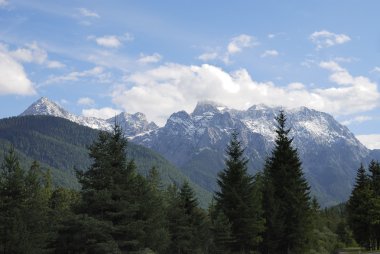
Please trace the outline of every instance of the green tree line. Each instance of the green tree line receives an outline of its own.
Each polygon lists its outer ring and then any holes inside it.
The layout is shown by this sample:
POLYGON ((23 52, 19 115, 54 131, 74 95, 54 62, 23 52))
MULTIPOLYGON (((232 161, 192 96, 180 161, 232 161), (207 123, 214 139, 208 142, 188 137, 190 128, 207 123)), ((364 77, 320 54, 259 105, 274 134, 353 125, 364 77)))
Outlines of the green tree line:
MULTIPOLYGON (((247 174, 247 160, 238 133, 234 132, 226 149, 225 168, 219 173, 217 181, 219 187, 207 211, 200 208, 194 191, 188 183, 163 185, 158 172, 154 166, 146 176, 139 175, 134 161, 126 158, 127 142, 120 127, 115 126, 112 132, 100 132, 98 138, 89 148, 90 167, 85 171, 77 171, 77 177, 81 187, 79 191, 53 187, 49 171, 44 173, 35 161, 28 170, 22 169, 14 149, 10 149, 1 166, 0 185, 0 253, 176 253, 180 254, 195 253, 252 253, 275 254, 333 253, 336 248, 355 245, 346 217, 346 210, 340 206, 321 210, 315 198, 311 198, 309 185, 304 177, 297 150, 293 147, 284 112, 280 112, 277 118, 276 142, 271 155, 267 159, 263 171, 255 175, 247 174)), ((371 221, 370 230, 363 241, 358 238, 354 225, 361 225, 361 218, 348 216, 356 241, 361 244, 379 245, 379 220, 371 221)), ((374 180, 369 181, 366 174, 362 179, 368 186, 363 188, 369 193, 357 193, 358 200, 367 195, 375 200, 377 194, 374 180)), ((351 212, 358 204, 350 200, 347 212, 351 212)), ((368 216, 374 216, 378 202, 374 204, 368 216)), ((376 171, 378 181, 380 172, 376 171)), ((354 191, 359 188, 357 182, 354 191)))

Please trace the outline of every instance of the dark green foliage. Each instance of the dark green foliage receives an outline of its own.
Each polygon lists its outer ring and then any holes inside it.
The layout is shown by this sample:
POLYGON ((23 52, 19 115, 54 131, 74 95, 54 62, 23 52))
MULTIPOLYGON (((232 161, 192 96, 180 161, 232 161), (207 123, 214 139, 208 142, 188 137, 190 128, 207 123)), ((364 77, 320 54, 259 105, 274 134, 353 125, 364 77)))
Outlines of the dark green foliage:
MULTIPOLYGON (((244 149, 241 148, 241 144, 238 140, 238 135, 235 131, 227 148, 227 158, 225 162, 226 168, 219 174, 218 183, 221 190, 215 193, 216 205, 216 215, 215 222, 222 223, 226 226, 231 225, 231 235, 233 239, 229 247, 230 250, 241 253, 247 253, 257 249, 262 239, 261 234, 264 230, 264 224, 261 195, 260 182, 260 176, 255 178, 247 174, 247 166, 248 160, 243 157, 244 149), (226 218, 228 220, 223 222, 226 218)), ((230 232, 216 232, 216 234, 227 234, 230 232)), ((217 242, 221 242, 217 238, 217 242)), ((222 247, 217 246, 218 249, 222 247)))
POLYGON ((234 239, 231 228, 232 226, 229 220, 222 211, 216 208, 214 204, 212 204, 209 209, 209 215, 211 219, 211 229, 213 244, 211 252, 219 254, 226 253, 231 253, 231 246, 233 246, 235 240, 234 239))
POLYGON ((313 198, 311 206, 311 216, 312 230, 310 235, 310 239, 308 243, 308 249, 307 253, 312 254, 323 254, 336 253, 336 250, 345 247, 350 247, 355 246, 353 238, 352 233, 347 224, 346 221, 345 205, 343 204, 321 210, 315 198, 313 198))
POLYGON ((311 219, 309 187, 303 175, 301 167, 301 163, 298 156, 297 150, 292 147, 292 139, 288 137, 290 130, 286 128, 286 119, 282 110, 276 119, 277 123, 277 136, 272 154, 267 160, 264 171, 265 182, 264 197, 264 205, 267 230, 264 235, 263 253, 305 253, 307 246, 310 231, 311 219))
POLYGON ((380 163, 377 161, 372 160, 369 165, 368 168, 370 173, 371 187, 372 191, 373 189, 372 205, 372 209, 370 210, 371 224, 371 235, 372 240, 371 241, 371 245, 372 249, 376 249, 376 250, 380 249, 380 163))
POLYGON ((87 172, 78 172, 79 181, 82 185, 81 200, 76 210, 78 215, 68 219, 63 224, 63 229, 59 231, 58 241, 62 249, 68 252, 81 251, 75 249, 78 245, 72 245, 72 235, 79 230, 78 237, 83 235, 92 240, 88 242, 82 240, 81 248, 92 253, 111 253, 140 251, 147 248, 164 254, 168 244, 168 233, 165 226, 165 217, 163 203, 159 191, 155 185, 136 173, 136 166, 133 160, 127 162, 126 155, 127 141, 124 137, 121 129, 116 125, 112 133, 100 132, 98 139, 90 147, 90 157, 94 160, 87 172), (87 220, 77 219, 83 217, 87 220))
POLYGON ((363 165, 358 169, 357 176, 355 180, 355 185, 347 205, 348 215, 348 222, 353 231, 355 239, 360 245, 370 250, 376 250, 380 249, 380 189, 379 191, 380 183, 380 166, 379 162, 371 161, 368 170, 371 173, 368 175, 363 165))
POLYGON ((359 244, 368 248, 369 248, 369 244, 370 234, 369 230, 371 221, 370 222, 369 212, 371 209, 371 199, 373 195, 370 184, 370 180, 367 174, 363 165, 362 164, 358 170, 353 191, 347 204, 349 224, 353 231, 355 239, 359 244))
POLYGON ((71 253, 87 253, 106 254, 104 253, 116 254, 121 253, 111 234, 112 228, 112 224, 104 221, 101 221, 86 215, 77 215, 79 216, 74 216, 67 220, 62 222, 62 225, 58 232, 58 237, 54 244, 55 249, 54 253, 60 254, 71 253))
POLYGON ((12 147, 6 156, 1 167, 0 184, 0 250, 4 253, 42 253, 47 241, 49 231, 48 216, 49 208, 48 210, 49 193, 44 186, 48 186, 44 182, 39 167, 38 163, 34 162, 28 173, 21 168, 17 155, 12 147))
POLYGON ((171 237, 171 242, 168 253, 181 253, 185 254, 196 253, 208 253, 210 243, 209 224, 207 217, 204 211, 198 207, 198 202, 189 184, 186 181, 182 186, 179 192, 176 187, 173 186, 168 189, 168 209, 167 213, 169 226, 169 230, 171 237))

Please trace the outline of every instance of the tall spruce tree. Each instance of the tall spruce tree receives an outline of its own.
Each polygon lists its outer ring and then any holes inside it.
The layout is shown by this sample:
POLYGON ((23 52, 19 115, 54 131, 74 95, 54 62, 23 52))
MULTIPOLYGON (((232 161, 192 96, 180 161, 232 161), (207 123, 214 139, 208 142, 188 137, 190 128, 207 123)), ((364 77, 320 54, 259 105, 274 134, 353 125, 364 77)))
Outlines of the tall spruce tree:
POLYGON ((286 126, 286 118, 284 112, 280 111, 279 115, 276 117, 277 125, 275 146, 270 157, 267 159, 264 170, 264 181, 265 183, 263 204, 265 212, 266 226, 262 248, 262 253, 291 253, 300 254, 304 253, 307 247, 311 221, 310 197, 308 184, 303 175, 301 164, 297 151, 292 145, 293 139, 288 137, 290 130, 286 126))
MULTIPOLYGON (((231 140, 226 150, 227 156, 225 163, 226 167, 223 171, 219 173, 217 181, 220 189, 215 195, 216 205, 216 217, 214 221, 231 227, 231 232, 225 232, 233 238, 228 240, 230 242, 229 251, 243 253, 249 253, 257 249, 262 239, 261 234, 264 229, 264 224, 261 195, 258 181, 247 173, 247 165, 248 161, 244 156, 244 150, 241 146, 241 142, 238 139, 238 133, 235 131, 232 135, 231 140)), ((216 236, 226 234, 222 232, 215 232, 216 236)), ((226 246, 216 246, 218 250, 226 246)), ((219 241, 214 244, 219 244, 219 241)))
POLYGON ((163 236, 167 235, 164 213, 155 212, 155 209, 162 210, 162 201, 146 179, 136 173, 136 166, 133 160, 128 161, 126 157, 127 141, 121 128, 115 124, 113 132, 100 132, 98 139, 90 147, 90 156, 94 161, 87 172, 78 172, 79 181, 82 185, 81 196, 81 201, 76 209, 77 215, 64 222, 59 238, 60 245, 56 249, 68 248, 66 252, 73 252, 78 251, 70 243, 70 237, 74 232, 91 237, 91 241, 83 243, 82 250, 93 253, 126 253, 149 249, 164 254, 168 241, 167 237, 157 238, 158 235, 163 236))
POLYGON ((348 222, 353 232, 355 240, 362 246, 367 247, 365 248, 370 249, 370 244, 371 234, 370 230, 371 226, 371 219, 370 212, 372 209, 372 205, 371 201, 373 196, 373 192, 371 188, 371 182, 369 177, 363 165, 362 164, 358 170, 357 175, 355 180, 355 184, 347 205, 348 218, 348 222))

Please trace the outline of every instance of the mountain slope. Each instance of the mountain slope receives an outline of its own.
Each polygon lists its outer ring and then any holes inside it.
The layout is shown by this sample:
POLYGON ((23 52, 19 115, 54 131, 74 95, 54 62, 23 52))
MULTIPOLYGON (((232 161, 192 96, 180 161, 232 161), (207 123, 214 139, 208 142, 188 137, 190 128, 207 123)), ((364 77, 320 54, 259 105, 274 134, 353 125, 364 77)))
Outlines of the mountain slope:
MULTIPOLYGON (((50 167, 54 168, 53 177, 65 178, 54 182, 65 185, 69 183, 70 187, 74 186, 78 186, 73 172, 74 168, 82 170, 86 170, 92 161, 89 159, 87 147, 98 137, 98 131, 72 122, 62 118, 47 116, 25 116, 4 119, 0 120, 0 144, 4 144, 4 149, 11 143, 20 152, 22 157, 27 161, 35 159, 43 163, 46 167, 50 167)), ((158 169, 165 184, 174 182, 180 184, 188 178, 161 156, 154 152, 142 146, 129 142, 128 145, 128 158, 133 158, 137 165, 139 172, 144 175, 155 165, 158 169)), ((195 184, 192 184, 201 200, 202 204, 206 205, 210 199, 210 193, 204 190, 195 184)))
MULTIPOLYGON (((253 106, 245 111, 234 110, 215 103, 200 102, 191 114, 182 111, 172 114, 164 127, 141 136, 135 137, 133 141, 153 149, 183 170, 193 181, 210 190, 217 188, 215 179, 217 174, 224 166, 224 152, 232 131, 237 128, 241 136, 242 142, 246 149, 246 154, 250 160, 249 169, 252 174, 262 169, 266 157, 270 154, 276 134, 275 118, 281 108, 273 108, 262 105, 253 106)), ((288 126, 292 128, 290 136, 294 137, 294 144, 298 151, 302 161, 305 175, 311 185, 313 194, 317 196, 323 205, 330 205, 338 203, 347 199, 350 192, 357 168, 364 159, 370 155, 370 151, 360 143, 348 129, 336 121, 328 114, 302 107, 286 111, 288 126)))

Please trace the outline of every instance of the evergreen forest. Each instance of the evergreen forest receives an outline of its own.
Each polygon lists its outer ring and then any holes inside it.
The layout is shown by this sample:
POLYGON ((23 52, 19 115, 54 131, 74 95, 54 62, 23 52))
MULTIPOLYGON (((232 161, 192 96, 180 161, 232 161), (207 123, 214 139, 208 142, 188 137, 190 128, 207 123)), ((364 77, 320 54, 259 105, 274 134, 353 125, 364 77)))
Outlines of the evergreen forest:
MULTIPOLYGON (((31 253, 95 253, 171 253, 175 254, 232 253, 293 254, 334 253, 347 248, 380 250, 380 163, 373 160, 367 168, 359 165, 354 187, 348 203, 321 209, 316 198, 311 195, 309 185, 302 172, 302 163, 289 135, 290 128, 286 125, 286 115, 281 110, 276 119, 277 125, 275 145, 262 170, 253 176, 247 172, 248 161, 245 155, 245 149, 239 139, 239 133, 234 132, 225 152, 225 165, 218 175, 217 182, 218 188, 207 208, 201 205, 193 185, 187 181, 168 181, 154 165, 145 172, 140 169, 133 157, 135 146, 129 144, 119 126, 115 125, 112 132, 99 132, 88 148, 88 168, 76 167, 74 173, 79 188, 61 187, 52 181, 52 170, 43 170, 39 162, 21 163, 20 156, 14 146, 9 147, 1 162, 0 183, 0 253, 31 253)), ((79 156, 73 160, 57 162, 57 168, 63 163, 75 163, 79 156)))

